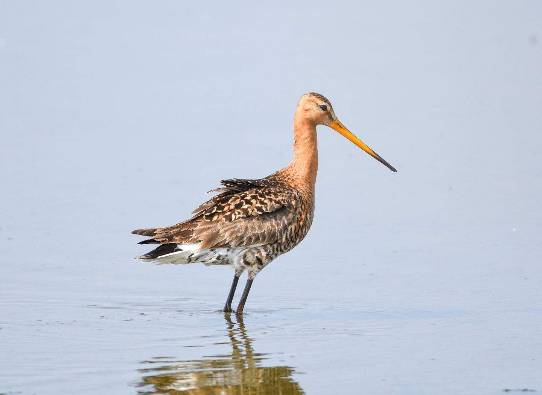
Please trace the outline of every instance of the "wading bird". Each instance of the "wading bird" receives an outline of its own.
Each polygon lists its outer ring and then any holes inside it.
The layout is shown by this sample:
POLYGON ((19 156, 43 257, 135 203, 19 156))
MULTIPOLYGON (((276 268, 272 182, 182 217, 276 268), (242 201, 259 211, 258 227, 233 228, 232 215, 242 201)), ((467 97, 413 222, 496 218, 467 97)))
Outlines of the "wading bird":
POLYGON ((253 281, 257 274, 276 257, 289 251, 302 241, 312 224, 314 209, 314 194, 318 163, 316 125, 325 125, 333 129, 394 172, 397 170, 387 162, 344 126, 338 119, 329 100, 319 94, 312 92, 302 96, 296 108, 294 119, 294 158, 288 166, 262 179, 231 179, 221 181, 222 187, 215 190, 218 194, 194 210, 193 215, 190 219, 169 227, 138 229, 131 233, 149 237, 138 244, 158 244, 157 248, 139 258, 143 260, 152 260, 163 263, 203 263, 207 265, 232 265, 235 273, 223 312, 232 312, 231 305, 239 278, 244 271, 248 271, 248 279, 237 309, 237 314, 242 314, 253 281))

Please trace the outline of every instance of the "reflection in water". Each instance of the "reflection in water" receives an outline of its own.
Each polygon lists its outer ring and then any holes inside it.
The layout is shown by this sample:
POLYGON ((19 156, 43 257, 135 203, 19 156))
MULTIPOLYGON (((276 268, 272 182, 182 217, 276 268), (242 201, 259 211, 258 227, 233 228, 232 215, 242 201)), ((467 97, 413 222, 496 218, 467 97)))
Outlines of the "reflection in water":
POLYGON ((138 386, 143 389, 138 394, 249 394, 253 395, 268 394, 303 394, 301 387, 292 377, 295 369, 285 366, 260 366, 266 355, 255 353, 253 349, 253 340, 247 335, 247 331, 241 318, 235 324, 226 313, 227 333, 232 350, 230 354, 203 358, 198 360, 184 361, 174 361, 163 358, 156 358, 151 361, 145 361, 144 364, 152 364, 158 366, 140 369, 143 376, 141 382, 138 386))

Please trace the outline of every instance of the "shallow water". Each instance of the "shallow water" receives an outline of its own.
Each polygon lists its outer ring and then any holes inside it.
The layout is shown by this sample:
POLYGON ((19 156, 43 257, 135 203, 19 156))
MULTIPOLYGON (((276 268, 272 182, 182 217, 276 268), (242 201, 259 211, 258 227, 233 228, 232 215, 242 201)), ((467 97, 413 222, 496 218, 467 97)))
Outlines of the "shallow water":
POLYGON ((542 390, 542 242, 542 154, 541 2, 409 3, 381 4, 307 2, 238 7, 230 2, 208 8, 178 3, 94 2, 86 4, 60 1, 36 4, 13 2, 0 5, 0 181, 0 394, 122 394, 147 393, 320 394, 343 393, 392 394, 497 394, 542 390), (222 178, 264 176, 290 160, 291 114, 300 94, 314 89, 330 97, 341 120, 400 171, 395 175, 334 133, 319 129, 320 164, 314 225, 304 243, 268 266, 256 279, 242 320, 221 312, 234 273, 226 267, 152 265, 132 259, 145 251, 129 230, 145 226, 171 224, 185 217, 222 178))

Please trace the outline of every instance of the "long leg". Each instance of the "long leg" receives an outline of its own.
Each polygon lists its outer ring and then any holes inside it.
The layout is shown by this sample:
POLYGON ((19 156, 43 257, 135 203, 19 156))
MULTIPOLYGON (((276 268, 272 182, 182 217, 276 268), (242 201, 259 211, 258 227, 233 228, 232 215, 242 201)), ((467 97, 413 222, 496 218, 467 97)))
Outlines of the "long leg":
POLYGON ((245 286, 243 293, 236 311, 237 315, 242 315, 245 304, 253 282, 253 279, 248 279, 245 286))
POLYGON ((230 290, 228 296, 223 312, 232 312, 231 304, 235 293, 239 278, 239 275, 235 274, 230 290))

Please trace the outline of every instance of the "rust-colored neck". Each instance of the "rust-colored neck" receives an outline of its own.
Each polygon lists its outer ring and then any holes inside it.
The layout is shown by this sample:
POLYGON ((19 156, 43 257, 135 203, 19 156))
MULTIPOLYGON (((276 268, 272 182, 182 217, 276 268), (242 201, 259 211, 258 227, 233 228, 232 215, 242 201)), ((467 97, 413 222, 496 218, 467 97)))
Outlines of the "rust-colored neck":
POLYGON ((302 110, 298 109, 295 114, 294 121, 294 157, 289 167, 296 179, 303 184, 304 187, 313 190, 315 185, 318 166, 318 156, 317 143, 316 124, 311 120, 306 118, 302 110))

